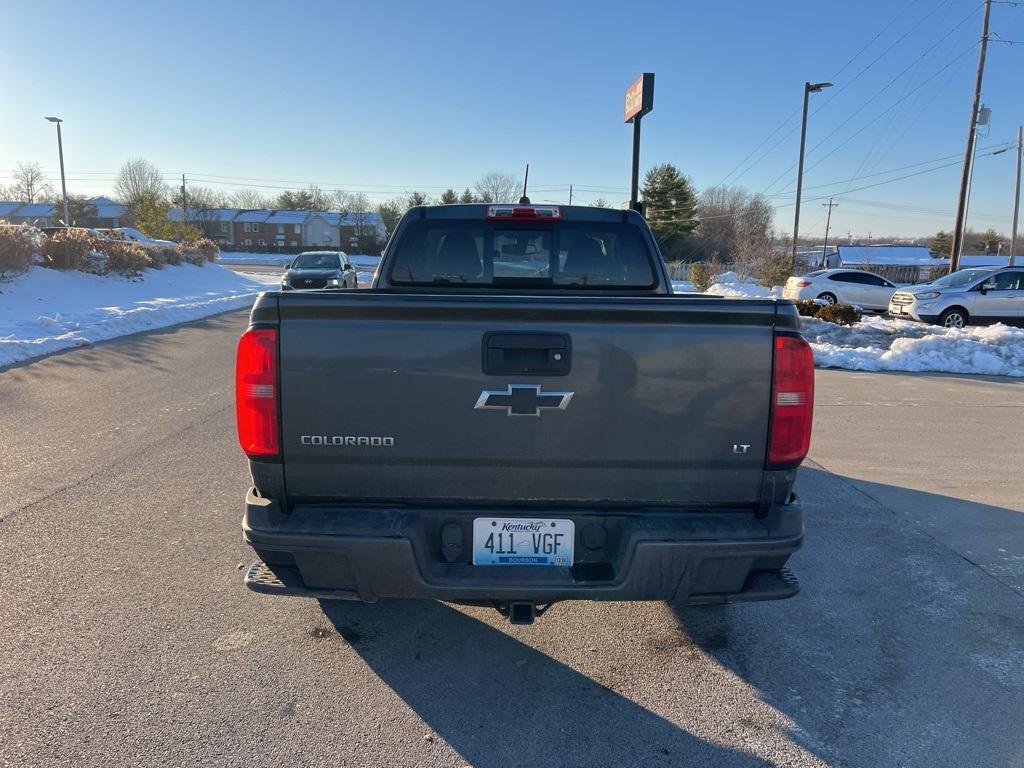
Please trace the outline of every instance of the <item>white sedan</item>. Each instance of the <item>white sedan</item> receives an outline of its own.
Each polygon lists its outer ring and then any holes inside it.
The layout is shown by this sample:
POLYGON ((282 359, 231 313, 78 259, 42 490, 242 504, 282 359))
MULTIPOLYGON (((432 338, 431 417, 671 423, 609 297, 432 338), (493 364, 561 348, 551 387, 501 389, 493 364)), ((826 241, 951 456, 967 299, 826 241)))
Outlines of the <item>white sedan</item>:
POLYGON ((855 305, 868 309, 880 311, 887 310, 891 299, 896 290, 896 285, 882 276, 867 271, 851 269, 829 269, 814 271, 802 276, 788 278, 783 291, 783 298, 794 299, 819 299, 830 304, 843 303, 855 305))

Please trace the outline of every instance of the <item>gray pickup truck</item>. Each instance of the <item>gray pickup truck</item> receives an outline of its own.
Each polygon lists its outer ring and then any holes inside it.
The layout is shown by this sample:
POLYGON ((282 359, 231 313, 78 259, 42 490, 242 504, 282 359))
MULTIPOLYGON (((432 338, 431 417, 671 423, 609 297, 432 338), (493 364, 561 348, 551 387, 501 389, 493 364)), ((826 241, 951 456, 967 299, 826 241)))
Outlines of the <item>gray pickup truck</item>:
POLYGON ((784 565, 803 540, 802 512, 793 492, 795 472, 808 451, 813 405, 813 360, 791 301, 730 299, 692 294, 676 295, 646 221, 633 211, 523 204, 414 207, 400 220, 369 290, 265 293, 257 299, 238 349, 236 385, 238 433, 254 480, 245 500, 244 537, 260 558, 246 574, 246 585, 259 592, 330 599, 427 598, 495 607, 516 623, 528 623, 558 600, 663 600, 699 604, 787 598, 799 591, 797 582, 784 565))

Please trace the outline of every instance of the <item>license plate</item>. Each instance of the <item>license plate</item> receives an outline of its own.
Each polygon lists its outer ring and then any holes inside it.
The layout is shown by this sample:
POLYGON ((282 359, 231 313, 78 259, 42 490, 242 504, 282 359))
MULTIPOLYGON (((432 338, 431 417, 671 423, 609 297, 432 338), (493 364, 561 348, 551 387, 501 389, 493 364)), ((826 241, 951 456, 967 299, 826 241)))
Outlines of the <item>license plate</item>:
POLYGON ((475 518, 473 526, 473 565, 520 565, 569 566, 573 565, 574 545, 574 522, 569 520, 522 518, 475 518))

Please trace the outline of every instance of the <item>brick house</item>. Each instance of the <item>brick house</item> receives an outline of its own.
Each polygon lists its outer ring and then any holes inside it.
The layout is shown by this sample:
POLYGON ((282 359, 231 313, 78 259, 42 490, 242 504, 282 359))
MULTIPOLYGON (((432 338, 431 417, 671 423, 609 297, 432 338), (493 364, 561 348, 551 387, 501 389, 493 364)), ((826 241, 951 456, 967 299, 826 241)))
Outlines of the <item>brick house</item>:
POLYGON ((282 248, 290 248, 305 245, 304 234, 304 228, 309 217, 309 212, 303 211, 278 210, 272 212, 266 221, 266 227, 268 231, 269 237, 265 238, 271 245, 282 248))
POLYGON ((272 228, 266 222, 274 212, 269 210, 241 210, 231 222, 235 247, 250 248, 266 248, 274 243, 276 232, 276 226, 272 228))

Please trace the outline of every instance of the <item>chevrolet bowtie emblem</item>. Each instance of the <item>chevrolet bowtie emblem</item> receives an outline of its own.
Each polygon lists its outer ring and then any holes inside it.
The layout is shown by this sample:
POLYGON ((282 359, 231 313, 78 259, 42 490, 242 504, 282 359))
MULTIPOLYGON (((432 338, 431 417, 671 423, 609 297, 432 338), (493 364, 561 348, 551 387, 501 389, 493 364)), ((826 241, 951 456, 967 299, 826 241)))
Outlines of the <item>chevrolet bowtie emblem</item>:
POLYGON ((540 416, 541 409, 550 409, 565 410, 573 396, 574 392, 542 392, 541 385, 523 384, 508 384, 506 390, 483 390, 474 409, 505 409, 508 416, 540 416))

